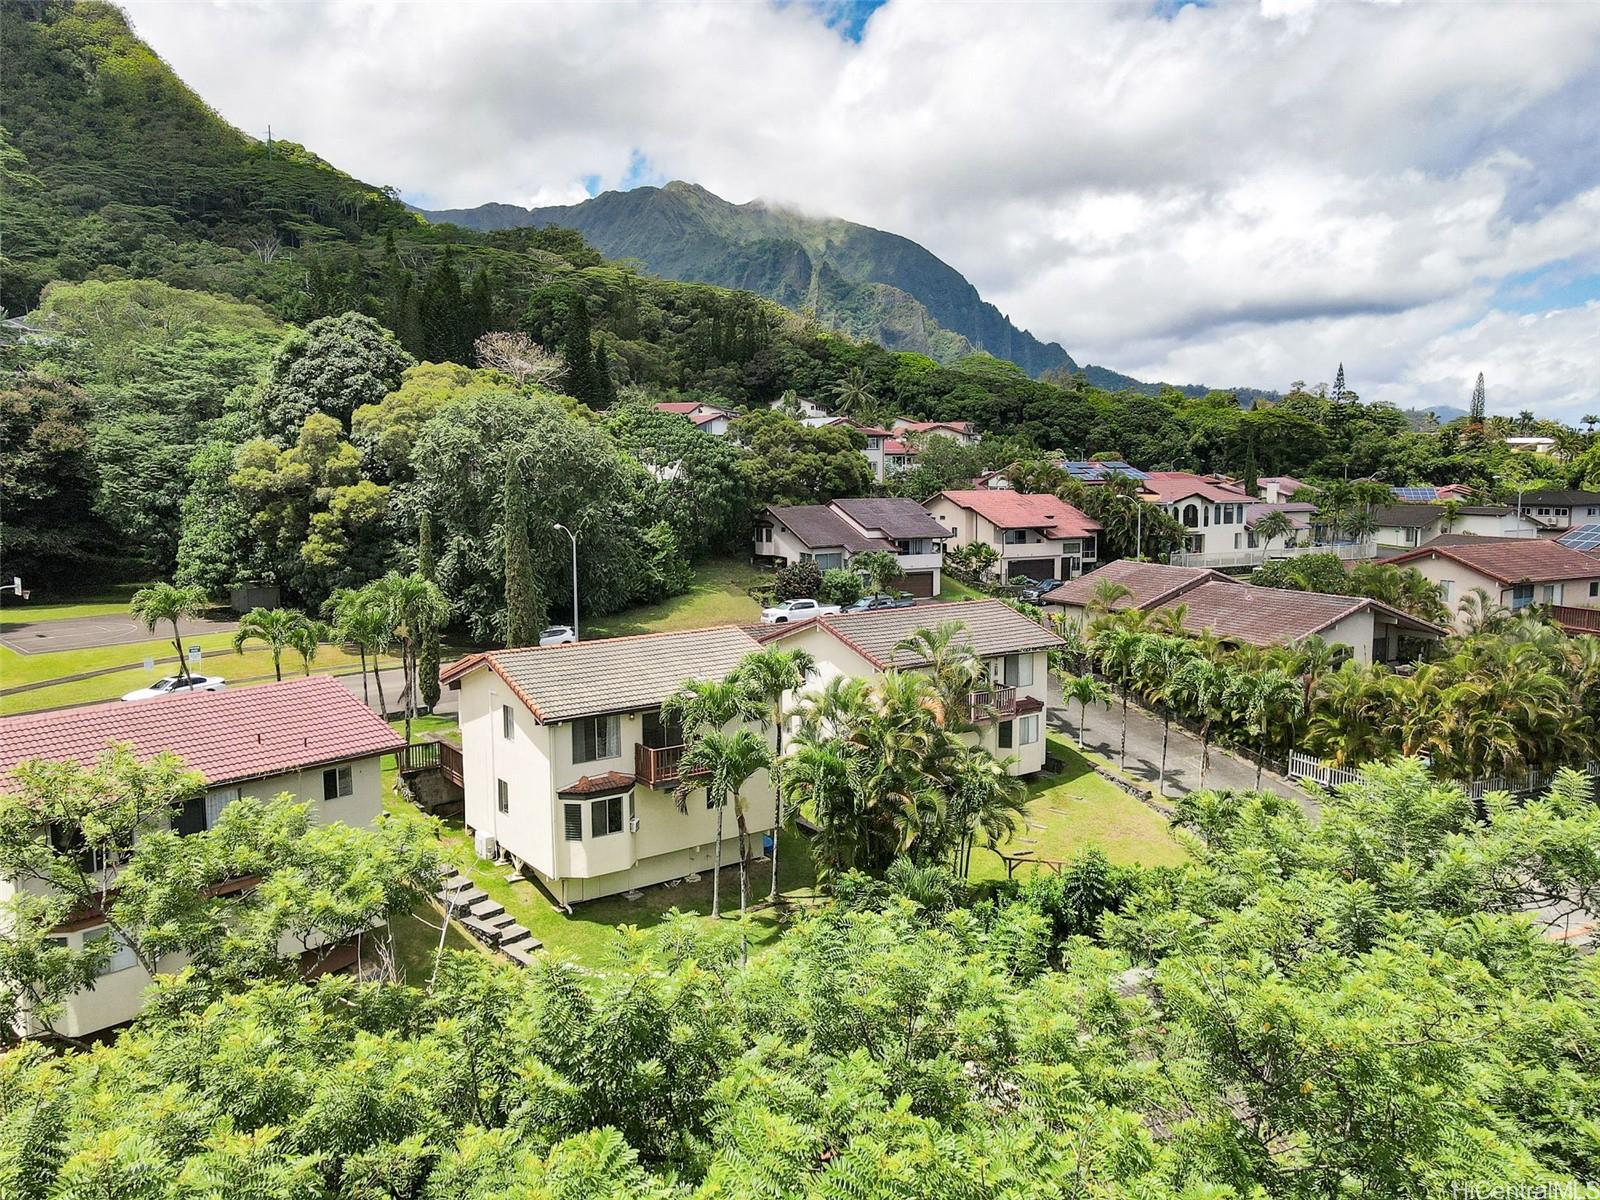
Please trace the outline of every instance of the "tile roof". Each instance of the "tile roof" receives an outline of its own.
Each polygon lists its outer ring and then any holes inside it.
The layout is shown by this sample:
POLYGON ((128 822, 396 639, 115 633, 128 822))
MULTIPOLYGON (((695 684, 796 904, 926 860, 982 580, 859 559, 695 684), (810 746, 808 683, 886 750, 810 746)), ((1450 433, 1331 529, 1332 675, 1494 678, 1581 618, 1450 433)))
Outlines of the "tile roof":
POLYGON ((1143 489, 1158 496, 1160 503, 1169 504, 1197 495, 1209 501, 1221 503, 1248 503, 1256 499, 1236 486, 1220 483, 1196 473, 1152 471, 1147 474, 1142 482, 1143 489))
POLYGON ((1228 581, 1230 577, 1208 568, 1184 567, 1122 559, 1108 563, 1067 583, 1043 596, 1044 603, 1087 607, 1093 597, 1095 589, 1101 582, 1117 583, 1129 589, 1131 596, 1115 605, 1114 609, 1147 608, 1208 581, 1228 581))
POLYGON ((1600 578, 1600 565, 1594 557, 1547 538, 1521 538, 1508 541, 1482 541, 1467 543, 1440 544, 1435 540, 1415 550, 1384 560, 1388 564, 1408 563, 1424 556, 1434 555, 1458 562, 1502 583, 1541 582, 1600 578))
POLYGON ((761 648, 750 634, 734 625, 711 628, 583 641, 563 645, 483 652, 462 659, 441 673, 441 681, 450 685, 477 669, 490 668, 506 682, 540 722, 558 722, 601 713, 636 711, 656 707, 688 679, 725 678, 745 655, 761 648))
POLYGON ((560 795, 588 795, 614 792, 632 787, 635 780, 633 775, 615 771, 610 771, 594 776, 582 775, 574 782, 558 789, 560 795))
POLYGON ((864 534, 827 505, 805 505, 801 506, 768 506, 767 515, 790 530, 801 543, 813 549, 841 547, 853 553, 872 550, 893 550, 893 545, 883 539, 864 534))
POLYGON ((1316 505, 1305 502, 1258 502, 1247 505, 1245 512, 1245 524, 1247 528, 1253 527, 1257 521, 1272 512, 1284 512, 1296 529, 1305 529, 1309 527, 1311 518, 1316 514, 1316 505))
POLYGON ((885 498, 850 498, 834 500, 831 506, 865 529, 879 532, 884 536, 892 539, 947 538, 951 533, 941 525, 915 500, 902 497, 885 498))
POLYGON ((886 454, 895 455, 915 455, 919 452, 917 447, 907 442, 895 438, 891 438, 885 441, 883 449, 886 454))
POLYGON ((1524 507, 1530 504, 1559 506, 1566 507, 1591 505, 1600 506, 1600 493, 1576 489, 1549 489, 1535 492, 1525 492, 1522 501, 1524 507))
POLYGON ((895 422, 894 429, 896 433, 910 432, 915 433, 943 429, 948 429, 969 436, 973 433, 973 425, 967 421, 911 421, 902 420, 895 422))
MULTIPOLYGON (((1402 503, 1391 505, 1373 505, 1371 511, 1379 527, 1425 527, 1441 519, 1444 514, 1443 503, 1402 503)), ((1456 511, 1460 516, 1502 516, 1511 514, 1516 510, 1504 505, 1458 505, 1456 511)))
POLYGON ((688 415, 697 411, 702 407, 700 402, 687 401, 685 402, 658 402, 654 406, 657 411, 684 415, 688 415))
POLYGON ((1370 608, 1389 614, 1407 627, 1429 631, 1443 637, 1445 630, 1368 598, 1261 587, 1230 580, 1206 582, 1151 608, 1153 612, 1170 612, 1181 606, 1185 607, 1184 624, 1188 629, 1209 631, 1216 636, 1258 646, 1281 645, 1319 634, 1346 617, 1370 608))
POLYGON ((904 653, 894 654, 894 645, 917 631, 955 620, 965 625, 957 640, 973 647, 983 658, 1063 645, 1063 639, 1002 602, 990 599, 918 605, 913 607, 831 615, 780 628, 768 641, 815 627, 822 629, 882 670, 892 665, 905 668, 927 665, 925 660, 904 653))
POLYGON ((1080 538, 1101 530, 1102 526, 1074 506, 1052 495, 1021 493, 1005 489, 982 488, 973 490, 947 490, 938 494, 961 507, 972 510, 998 528, 1042 528, 1051 538, 1080 538))
POLYGON ((1270 476, 1268 477, 1260 477, 1257 481, 1258 485, 1264 485, 1270 483, 1278 484, 1280 490, 1290 494, 1308 486, 1302 481, 1292 476, 1270 476))
POLYGON ((211 786, 248 780, 395 751, 405 742, 339 681, 323 675, 251 687, 104 704, 0 719, 0 777, 22 761, 36 758, 92 764, 110 741, 129 742, 142 761, 164 751, 176 753, 211 786))

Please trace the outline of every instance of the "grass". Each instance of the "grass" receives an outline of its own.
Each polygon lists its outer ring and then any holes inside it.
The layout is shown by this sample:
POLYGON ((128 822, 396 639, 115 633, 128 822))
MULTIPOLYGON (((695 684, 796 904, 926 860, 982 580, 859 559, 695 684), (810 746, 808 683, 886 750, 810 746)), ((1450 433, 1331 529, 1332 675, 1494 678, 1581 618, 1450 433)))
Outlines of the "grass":
MULTIPOLYGON (((1062 772, 1030 782, 1029 825, 1001 847, 1007 851, 1030 850, 1036 859, 1068 859, 1091 846, 1098 847, 1112 863, 1148 866, 1175 865, 1186 858, 1186 852, 1170 833, 1165 819, 1150 807, 1094 772, 1090 762, 1065 739, 1053 736, 1049 740, 1050 754, 1066 763, 1062 772)), ((983 846, 973 854, 972 874, 974 879, 1005 878, 1005 866, 995 850, 983 846)))
MULTIPOLYGON (((608 637, 689 629, 728 624, 756 624, 760 618, 760 606, 746 592, 752 584, 769 577, 769 573, 740 560, 725 559, 708 561, 697 568, 695 580, 688 591, 658 604, 630 609, 585 623, 581 631, 585 637, 608 637)), ((558 613, 552 611, 551 620, 563 619, 558 613)))
MULTIPOLYGON (((615 896, 576 905, 571 916, 560 911, 540 888, 524 878, 509 879, 510 867, 479 861, 459 818, 442 822, 437 843, 443 859, 481 887, 550 951, 566 954, 585 966, 599 967, 614 963, 621 925, 647 929, 661 923, 672 908, 699 914, 710 925, 710 873, 698 883, 669 888, 658 885, 647 886, 638 902, 615 896)), ((770 885, 770 863, 751 863, 749 882, 752 907, 746 921, 752 955, 775 944, 796 907, 817 895, 808 842, 797 832, 785 832, 779 844, 781 894, 791 903, 779 911, 761 905, 770 885)), ((422 819, 411 802, 397 790, 393 760, 384 761, 384 801, 386 810, 401 819, 422 819)), ((738 875, 736 867, 725 868, 720 882, 725 924, 737 921, 738 875)), ((440 734, 455 728, 453 717, 428 717, 415 722, 413 731, 440 734)))
POLYGON ((8 592, 3 595, 9 599, 0 604, 0 632, 33 622, 87 616, 126 615, 134 592, 147 585, 139 582, 104 586, 89 592, 47 603, 17 600, 8 592))
MULTIPOLYGON (((397 965, 401 980, 414 986, 425 987, 432 975, 438 949, 442 914, 431 903, 422 903, 415 912, 392 918, 397 965)), ((485 952, 480 944, 463 932, 455 923, 451 923, 445 937, 444 949, 485 952)))
POLYGON ((956 578, 946 570, 941 575, 941 589, 936 599, 943 601, 961 601, 988 598, 987 594, 956 578))

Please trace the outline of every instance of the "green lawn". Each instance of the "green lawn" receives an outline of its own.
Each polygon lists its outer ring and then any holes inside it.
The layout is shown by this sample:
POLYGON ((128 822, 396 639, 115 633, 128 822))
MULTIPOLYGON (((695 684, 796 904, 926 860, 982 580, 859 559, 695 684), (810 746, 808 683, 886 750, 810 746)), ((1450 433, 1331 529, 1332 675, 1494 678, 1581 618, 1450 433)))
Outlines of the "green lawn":
POLYGON ((937 598, 941 601, 957 601, 987 598, 987 594, 956 578, 947 571, 941 573, 941 588, 937 598))
MULTIPOLYGON (((415 912, 394 918, 393 925, 397 964, 402 981, 418 987, 426 987, 433 971, 438 951, 442 913, 431 904, 424 902, 415 912)), ((445 936, 444 949, 487 952, 482 946, 452 922, 445 936)))
MULTIPOLYGON (((698 628, 726 624, 756 624, 760 618, 760 607, 747 593, 748 587, 770 575, 742 560, 708 561, 697 567, 695 581, 687 592, 658 604, 635 608, 584 623, 581 631, 585 637, 607 637, 698 628)), ((556 621, 566 619, 558 612, 553 610, 549 619, 556 621)))
MULTIPOLYGON (((1090 846, 1098 846, 1112 863, 1149 866, 1174 865, 1184 860, 1187 854, 1170 833, 1165 819, 1145 804, 1096 774, 1087 761, 1067 740, 1054 736, 1049 739, 1050 753, 1066 763, 1064 772, 1032 781, 1027 824, 1004 848, 1009 852, 1028 849, 1037 860, 1067 859, 1090 846)), ((981 847, 973 855, 972 874, 975 879, 1005 878, 1004 864, 993 850, 981 847)))

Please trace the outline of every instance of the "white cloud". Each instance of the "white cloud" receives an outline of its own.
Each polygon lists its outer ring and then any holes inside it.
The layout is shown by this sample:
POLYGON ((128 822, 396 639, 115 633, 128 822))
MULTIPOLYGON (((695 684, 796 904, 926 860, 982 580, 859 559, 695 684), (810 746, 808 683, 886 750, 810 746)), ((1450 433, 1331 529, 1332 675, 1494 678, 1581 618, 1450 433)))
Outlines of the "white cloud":
POLYGON ((761 196, 907 234, 951 262, 1016 321, 1088 362, 1174 379, 1273 386, 1327 375, 1342 358, 1370 396, 1443 392, 1466 354, 1493 356, 1500 336, 1507 373, 1525 365, 1522 406, 1564 410, 1582 382, 1570 353, 1589 310, 1569 307, 1531 325, 1490 308, 1499 282, 1561 261, 1600 262, 1600 6, 1272 3, 1185 7, 1167 16, 1129 6, 931 4, 894 0, 874 15, 859 46, 841 37, 805 4, 266 3, 132 1, 135 25, 204 97, 243 129, 301 140, 354 174, 442 205, 572 202, 595 176, 603 187, 624 183, 641 154, 660 176, 692 179, 735 201, 761 196))

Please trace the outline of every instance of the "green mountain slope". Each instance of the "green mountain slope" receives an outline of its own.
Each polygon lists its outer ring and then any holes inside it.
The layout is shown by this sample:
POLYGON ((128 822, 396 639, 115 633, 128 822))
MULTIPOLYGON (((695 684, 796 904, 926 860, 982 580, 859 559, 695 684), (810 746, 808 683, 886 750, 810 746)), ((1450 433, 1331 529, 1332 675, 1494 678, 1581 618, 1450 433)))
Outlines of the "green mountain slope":
POLYGON ((735 205, 694 184, 673 181, 665 186, 604 193, 577 205, 527 209, 502 204, 425 213, 431 221, 449 222, 480 230, 552 224, 577 230, 607 258, 637 258, 653 273, 669 279, 704 282, 754 291, 788 307, 811 312, 827 326, 892 348, 920 352, 947 363, 978 350, 1015 363, 1030 375, 1077 366, 1061 345, 1043 342, 1016 326, 982 296, 959 272, 910 239, 840 219, 815 217, 760 201, 735 205))

